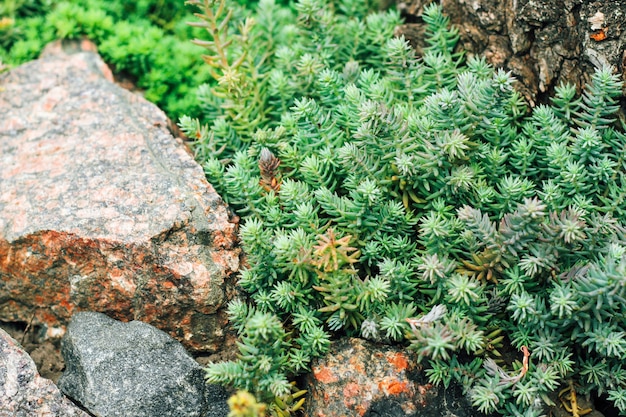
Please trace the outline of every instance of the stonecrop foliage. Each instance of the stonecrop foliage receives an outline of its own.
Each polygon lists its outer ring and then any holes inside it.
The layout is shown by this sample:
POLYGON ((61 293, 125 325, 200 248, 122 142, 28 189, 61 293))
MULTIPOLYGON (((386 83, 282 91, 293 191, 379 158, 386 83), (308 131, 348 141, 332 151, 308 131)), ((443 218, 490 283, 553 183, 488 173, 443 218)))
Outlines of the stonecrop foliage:
POLYGON ((199 92, 209 124, 185 116, 179 125, 195 142, 196 154, 212 184, 243 219, 240 235, 249 266, 239 276, 239 286, 249 295, 249 302, 235 300, 229 306, 230 319, 241 335, 239 360, 209 365, 208 379, 252 392, 263 402, 284 404, 271 412, 286 414, 285 399, 293 399, 292 377, 308 369, 311 360, 326 353, 331 339, 340 334, 405 344, 427 365, 432 383, 461 382, 478 410, 514 416, 540 416, 547 406, 562 401, 576 407, 576 393, 606 394, 619 410, 626 413, 626 315, 626 180, 624 124, 616 118, 621 82, 608 67, 598 70, 580 98, 571 85, 558 88, 551 104, 528 110, 509 73, 492 68, 479 58, 466 59, 454 49, 459 35, 437 5, 424 9, 427 47, 419 58, 405 39, 393 35, 401 20, 397 11, 373 11, 367 0, 300 0, 290 8, 262 0, 252 17, 228 0, 192 0, 200 19, 193 25, 207 28, 205 60, 217 82, 199 92))

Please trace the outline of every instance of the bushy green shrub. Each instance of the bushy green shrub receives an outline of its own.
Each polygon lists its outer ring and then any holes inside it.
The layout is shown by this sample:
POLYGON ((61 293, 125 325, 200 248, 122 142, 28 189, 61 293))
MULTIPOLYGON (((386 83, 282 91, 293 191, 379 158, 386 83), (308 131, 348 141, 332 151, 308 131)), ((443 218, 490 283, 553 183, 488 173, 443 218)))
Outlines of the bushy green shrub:
POLYGON ((0 25, 0 58, 6 65, 17 65, 37 57, 44 45, 55 39, 71 39, 87 37, 96 43, 104 60, 111 65, 113 70, 134 81, 139 88, 143 90, 146 98, 163 108, 172 118, 177 119, 183 114, 201 115, 200 109, 195 94, 199 86, 211 79, 200 57, 201 49, 189 41, 199 33, 185 23, 193 18, 183 1, 172 0, 110 1, 106 0, 50 1, 38 2, 34 1, 14 5, 14 9, 6 10, 5 26, 0 25))
POLYGON ((626 351, 626 273, 624 125, 616 118, 621 81, 608 67, 597 71, 580 99, 570 85, 558 88, 552 103, 528 111, 509 74, 475 57, 467 61, 454 50, 458 36, 436 5, 425 8, 427 48, 419 59, 405 39, 392 37, 400 19, 396 11, 368 13, 369 5, 359 0, 301 0, 291 9, 262 0, 253 18, 238 19, 227 0, 191 1, 202 10, 202 23, 212 37, 199 43, 209 49, 206 58, 218 83, 200 92, 209 126, 187 116, 180 121, 184 132, 197 139, 195 151, 211 183, 244 218, 240 236, 250 265, 240 274, 239 286, 249 294, 250 302, 232 301, 228 313, 242 336, 240 360, 208 367, 209 380, 252 391, 266 402, 289 392, 287 380, 307 368, 313 358, 324 354, 332 337, 344 334, 404 344, 429 364, 428 376, 435 383, 461 382, 478 410, 516 416, 539 416, 559 391, 604 394, 626 413, 626 371, 622 362, 626 351), (521 350, 515 361, 503 361, 501 352, 521 350))

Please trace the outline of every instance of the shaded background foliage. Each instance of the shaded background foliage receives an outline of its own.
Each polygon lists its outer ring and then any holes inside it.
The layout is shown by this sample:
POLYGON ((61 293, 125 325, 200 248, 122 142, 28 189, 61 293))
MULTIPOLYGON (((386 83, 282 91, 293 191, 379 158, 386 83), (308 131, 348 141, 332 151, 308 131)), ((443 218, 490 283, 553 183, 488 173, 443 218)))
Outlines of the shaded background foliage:
POLYGON ((199 36, 199 32, 185 23, 194 18, 182 0, 143 0, 126 2, 95 0, 58 1, 54 0, 9 0, 0 5, 0 59, 7 66, 17 65, 36 58, 46 44, 55 39, 73 39, 86 37, 95 42, 103 58, 112 68, 118 77, 129 80, 142 90, 146 98, 161 106, 174 121, 184 114, 201 115, 196 94, 197 87, 210 79, 207 68, 199 58, 202 49, 189 42, 195 37, 199 36))

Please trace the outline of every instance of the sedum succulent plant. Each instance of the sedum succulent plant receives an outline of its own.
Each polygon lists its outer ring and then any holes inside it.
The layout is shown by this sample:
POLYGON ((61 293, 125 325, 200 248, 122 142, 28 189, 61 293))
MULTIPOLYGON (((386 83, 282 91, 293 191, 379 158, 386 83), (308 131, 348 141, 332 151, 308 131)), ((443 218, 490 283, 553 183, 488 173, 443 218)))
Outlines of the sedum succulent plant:
POLYGON ((407 345, 429 367, 428 374, 433 383, 460 382, 479 411, 515 416, 540 416, 556 397, 571 405, 576 393, 606 394, 622 412, 626 412, 626 374, 624 370, 626 281, 624 125, 617 117, 621 80, 608 68, 599 69, 579 99, 570 85, 558 88, 552 103, 528 110, 509 73, 491 68, 482 58, 466 58, 454 48, 459 37, 437 5, 424 8, 427 45, 421 58, 394 30, 401 21, 397 11, 371 11, 370 4, 360 0, 301 0, 289 8, 262 0, 252 17, 226 0, 194 0, 201 21, 194 25, 208 28, 206 58, 218 83, 200 90, 208 125, 186 116, 179 124, 189 137, 196 138, 195 149, 209 180, 243 219, 240 236, 249 261, 238 282, 248 301, 234 300, 228 309, 234 326, 241 332, 239 360, 208 366, 208 379, 252 392, 268 404, 290 393, 290 380, 326 351, 331 339, 342 334, 407 345), (518 358, 503 360, 505 350, 518 358))

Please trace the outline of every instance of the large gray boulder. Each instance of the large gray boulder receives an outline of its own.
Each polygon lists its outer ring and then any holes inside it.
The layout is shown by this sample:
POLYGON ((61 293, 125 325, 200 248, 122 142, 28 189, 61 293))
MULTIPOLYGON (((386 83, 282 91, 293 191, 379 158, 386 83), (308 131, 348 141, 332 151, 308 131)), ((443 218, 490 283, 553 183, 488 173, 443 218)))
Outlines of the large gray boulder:
POLYGON ((62 351, 66 364, 66 370, 59 380, 58 385, 64 393, 84 406, 89 412, 98 417, 152 417, 157 416, 180 417, 199 417, 205 415, 208 408, 204 395, 204 371, 185 350, 181 344, 163 332, 145 323, 137 321, 125 323, 114 320, 101 313, 81 312, 74 315, 62 341, 62 351))
POLYGON ((36 416, 55 417, 89 417, 86 413, 76 406, 62 394, 53 382, 40 376, 33 361, 16 340, 0 328, 0 417, 32 417, 36 416))

